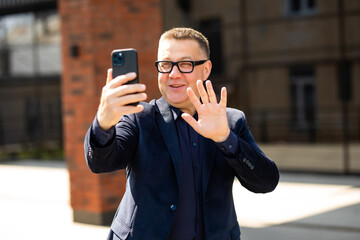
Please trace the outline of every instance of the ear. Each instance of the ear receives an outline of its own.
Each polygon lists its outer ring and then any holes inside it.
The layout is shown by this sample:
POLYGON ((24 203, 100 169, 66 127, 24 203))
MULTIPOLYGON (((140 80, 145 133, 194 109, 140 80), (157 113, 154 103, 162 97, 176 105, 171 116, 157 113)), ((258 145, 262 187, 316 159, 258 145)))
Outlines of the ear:
POLYGON ((204 75, 204 80, 207 80, 210 75, 212 67, 212 64, 210 60, 209 60, 205 62, 204 65, 203 71, 204 75))

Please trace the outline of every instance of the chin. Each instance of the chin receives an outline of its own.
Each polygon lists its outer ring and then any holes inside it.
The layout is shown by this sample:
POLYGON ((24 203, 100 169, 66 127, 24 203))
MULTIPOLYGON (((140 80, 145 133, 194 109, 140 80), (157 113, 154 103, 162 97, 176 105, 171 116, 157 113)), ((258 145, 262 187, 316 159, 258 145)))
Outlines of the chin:
POLYGON ((188 99, 187 95, 186 97, 184 96, 178 96, 170 95, 172 96, 167 96, 166 99, 169 103, 172 102, 170 103, 177 104, 181 104, 185 103, 188 99))

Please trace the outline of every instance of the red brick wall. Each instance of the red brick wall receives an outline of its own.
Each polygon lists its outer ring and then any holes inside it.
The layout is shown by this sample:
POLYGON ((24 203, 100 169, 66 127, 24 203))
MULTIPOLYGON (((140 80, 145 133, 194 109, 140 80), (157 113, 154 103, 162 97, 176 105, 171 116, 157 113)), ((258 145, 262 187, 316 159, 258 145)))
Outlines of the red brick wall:
POLYGON ((106 72, 110 65, 110 54, 113 49, 130 47, 138 49, 139 61, 140 81, 146 84, 149 100, 161 96, 158 92, 154 62, 156 58, 158 39, 163 29, 161 9, 161 0, 59 0, 59 13, 61 18, 62 44, 62 92, 64 148, 70 177, 71 205, 73 209, 75 221, 96 224, 109 224, 118 205, 125 188, 125 172, 121 171, 108 174, 102 174, 98 175, 91 173, 87 166, 84 158, 83 141, 87 130, 95 116, 99 101, 101 90, 106 80, 106 72), (72 48, 77 50, 72 56, 71 52, 72 48))

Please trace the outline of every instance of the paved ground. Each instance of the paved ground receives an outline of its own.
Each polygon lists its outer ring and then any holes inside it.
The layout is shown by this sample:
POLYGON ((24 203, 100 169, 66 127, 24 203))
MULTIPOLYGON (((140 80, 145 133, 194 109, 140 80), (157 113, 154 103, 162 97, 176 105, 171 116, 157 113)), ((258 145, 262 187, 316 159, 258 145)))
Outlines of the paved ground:
MULTIPOLYGON (((282 173, 279 187, 271 194, 254 194, 247 191, 236 181, 234 185, 234 198, 241 228, 243 240, 296 240, 301 239, 318 240, 322 239, 331 240, 360 240, 360 176, 326 175, 282 173)), ((98 240, 105 239, 108 232, 108 228, 72 222, 72 213, 69 203, 68 173, 63 163, 55 162, 41 162, 28 160, 4 164, 0 164, 0 240, 34 239, 39 240, 75 239, 98 240)))

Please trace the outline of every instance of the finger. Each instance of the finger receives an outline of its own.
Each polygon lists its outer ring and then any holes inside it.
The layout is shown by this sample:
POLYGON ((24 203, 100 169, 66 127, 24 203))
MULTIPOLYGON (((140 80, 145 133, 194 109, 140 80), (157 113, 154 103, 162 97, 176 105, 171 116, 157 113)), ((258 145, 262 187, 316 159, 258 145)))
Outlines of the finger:
POLYGON ((136 77, 136 73, 133 72, 118 76, 111 81, 110 84, 110 88, 115 88, 121 86, 130 81, 135 79, 136 77))
POLYGON ((146 89, 146 85, 144 84, 126 84, 112 90, 114 95, 114 96, 119 97, 130 94, 137 93, 141 93, 145 91, 146 89))
POLYGON ((106 84, 108 84, 112 79, 112 70, 113 72, 112 68, 109 68, 107 71, 107 75, 106 84))
POLYGON ((198 122, 190 115, 186 113, 184 113, 181 116, 196 132, 198 127, 198 122))
POLYGON ((143 105, 139 104, 135 106, 129 105, 121 107, 121 110, 119 109, 123 114, 123 115, 128 114, 138 113, 142 111, 143 111, 144 107, 143 105))
POLYGON ((209 102, 208 95, 204 87, 203 82, 204 81, 198 80, 196 83, 198 90, 199 93, 202 101, 203 103, 207 103, 209 102))
POLYGON ((187 93, 189 97, 190 100, 194 106, 197 111, 198 109, 201 105, 201 103, 199 99, 195 94, 193 90, 189 87, 187 89, 187 93))
POLYGON ((118 107, 125 106, 129 104, 137 102, 144 101, 147 99, 147 94, 145 93, 135 93, 137 94, 132 94, 124 95, 124 96, 113 99, 113 103, 115 103, 118 107))
POLYGON ((210 80, 207 80, 206 83, 207 92, 208 94, 210 103, 217 103, 217 100, 216 95, 213 88, 212 84, 210 80))
POLYGON ((226 87, 222 87, 221 92, 221 98, 219 103, 221 107, 226 107, 227 105, 227 91, 226 87))

